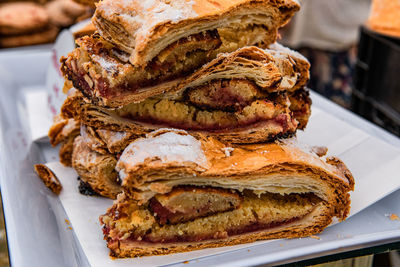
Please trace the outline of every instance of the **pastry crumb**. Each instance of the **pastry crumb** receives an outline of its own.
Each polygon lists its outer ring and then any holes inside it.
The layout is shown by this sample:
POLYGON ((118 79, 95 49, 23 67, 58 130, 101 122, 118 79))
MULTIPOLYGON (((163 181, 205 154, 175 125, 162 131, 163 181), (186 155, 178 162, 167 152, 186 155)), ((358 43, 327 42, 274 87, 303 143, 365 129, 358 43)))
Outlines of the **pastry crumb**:
POLYGON ((190 262, 188 261, 184 261, 183 264, 188 264, 190 262))
POLYGON ((45 185, 47 187, 54 193, 57 195, 59 195, 62 189, 62 186, 60 182, 56 176, 46 165, 42 164, 36 164, 35 166, 34 164, 34 169, 38 176, 42 181, 45 185))
POLYGON ((315 235, 311 235, 310 237, 317 240, 321 240, 319 239, 321 238, 315 235))
POLYGON ((283 247, 285 245, 281 243, 281 244, 278 245, 281 247, 283 247))
POLYGON ((400 219, 398 215, 396 214, 390 214, 389 218, 391 218, 389 219, 393 221, 396 220, 400 221, 400 219))
POLYGON ((67 229, 72 230, 72 227, 68 226, 70 227, 67 227, 67 229))
POLYGON ((65 219, 65 223, 68 225, 70 225, 70 221, 67 219, 65 219))

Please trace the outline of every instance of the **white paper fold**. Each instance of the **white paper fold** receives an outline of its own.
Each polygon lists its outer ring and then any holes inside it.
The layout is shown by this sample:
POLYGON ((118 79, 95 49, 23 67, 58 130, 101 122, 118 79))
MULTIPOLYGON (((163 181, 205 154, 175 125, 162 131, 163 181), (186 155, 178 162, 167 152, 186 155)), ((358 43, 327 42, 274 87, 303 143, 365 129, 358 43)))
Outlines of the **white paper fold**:
MULTIPOLYGON (((350 216, 354 215, 392 192, 400 188, 400 180, 397 175, 400 171, 400 150, 336 118, 317 108, 313 108, 313 114, 305 132, 299 132, 298 137, 299 141, 312 145, 328 146, 328 155, 335 155, 342 159, 354 175, 356 182, 355 191, 351 194, 352 200, 350 216)), ((63 186, 60 199, 84 252, 92 266, 149 266, 170 264, 207 256, 227 251, 231 251, 273 241, 261 241, 256 243, 213 249, 206 249, 192 252, 161 256, 145 257, 133 259, 111 260, 108 255, 108 250, 101 231, 101 227, 98 220, 99 215, 104 214, 108 207, 112 206, 112 201, 104 198, 83 196, 77 190, 77 175, 73 169, 65 167, 58 163, 50 163, 46 165, 56 174, 63 186)))

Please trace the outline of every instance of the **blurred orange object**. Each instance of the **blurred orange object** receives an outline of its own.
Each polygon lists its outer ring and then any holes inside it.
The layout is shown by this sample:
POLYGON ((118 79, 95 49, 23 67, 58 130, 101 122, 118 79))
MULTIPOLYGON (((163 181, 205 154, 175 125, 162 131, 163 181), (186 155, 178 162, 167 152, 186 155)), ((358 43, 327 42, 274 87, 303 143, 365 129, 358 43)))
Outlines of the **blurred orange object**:
POLYGON ((380 33, 393 36, 400 37, 400 0, 373 0, 373 1, 369 18, 367 22, 367 25, 370 29, 380 33))
POLYGON ((73 0, 76 2, 83 5, 93 7, 91 8, 95 8, 95 3, 99 1, 100 0, 73 0))

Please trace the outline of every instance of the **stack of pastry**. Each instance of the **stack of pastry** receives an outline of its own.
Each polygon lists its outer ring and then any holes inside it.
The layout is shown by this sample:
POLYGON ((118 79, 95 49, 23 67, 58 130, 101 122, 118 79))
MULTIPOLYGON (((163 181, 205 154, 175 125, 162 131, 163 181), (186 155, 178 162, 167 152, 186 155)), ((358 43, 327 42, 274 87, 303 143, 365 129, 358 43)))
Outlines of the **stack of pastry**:
POLYGON ((263 239, 301 237, 318 233, 331 223, 333 217, 343 220, 349 211, 349 192, 353 187, 353 178, 343 163, 335 158, 324 158, 321 149, 306 149, 299 146, 290 137, 307 125, 311 102, 305 86, 309 77, 309 62, 299 54, 275 43, 278 29, 285 24, 300 7, 294 0, 218 0, 177 0, 173 1, 103 0, 98 4, 93 20, 98 32, 77 41, 78 48, 61 60, 68 96, 55 123, 49 133, 52 144, 62 143, 60 154, 62 162, 75 168, 82 181, 98 194, 116 199, 113 206, 100 218, 105 238, 113 256, 122 257, 162 254, 250 242, 263 239))

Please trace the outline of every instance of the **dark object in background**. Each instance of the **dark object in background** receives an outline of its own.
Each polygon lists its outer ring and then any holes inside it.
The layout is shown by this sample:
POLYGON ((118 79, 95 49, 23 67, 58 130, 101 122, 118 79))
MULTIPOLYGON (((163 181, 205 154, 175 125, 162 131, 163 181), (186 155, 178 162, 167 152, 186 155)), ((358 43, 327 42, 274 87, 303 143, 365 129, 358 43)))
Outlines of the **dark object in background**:
POLYGON ((358 114, 400 137, 400 38, 386 36, 370 30, 365 27, 361 27, 361 33, 357 60, 355 69, 354 86, 352 98, 352 110, 358 114))

